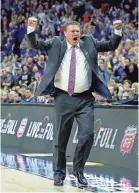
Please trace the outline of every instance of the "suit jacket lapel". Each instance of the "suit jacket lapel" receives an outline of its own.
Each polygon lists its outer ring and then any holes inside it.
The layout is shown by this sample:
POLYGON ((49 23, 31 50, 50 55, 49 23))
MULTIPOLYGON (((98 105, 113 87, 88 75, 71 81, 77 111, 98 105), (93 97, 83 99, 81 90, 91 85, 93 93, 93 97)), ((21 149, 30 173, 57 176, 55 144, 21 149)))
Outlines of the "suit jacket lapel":
POLYGON ((58 65, 60 66, 61 63, 66 51, 67 47, 67 43, 65 39, 64 39, 61 45, 61 47, 59 59, 58 65))
POLYGON ((89 63, 90 63, 90 59, 89 54, 84 44, 84 41, 82 40, 79 41, 80 48, 82 51, 85 57, 88 62, 89 63))
POLYGON ((90 58, 89 53, 86 48, 87 48, 87 44, 86 46, 84 42, 81 38, 79 42, 80 48, 82 51, 89 65, 95 74, 96 72, 93 65, 92 66, 92 62, 90 58))

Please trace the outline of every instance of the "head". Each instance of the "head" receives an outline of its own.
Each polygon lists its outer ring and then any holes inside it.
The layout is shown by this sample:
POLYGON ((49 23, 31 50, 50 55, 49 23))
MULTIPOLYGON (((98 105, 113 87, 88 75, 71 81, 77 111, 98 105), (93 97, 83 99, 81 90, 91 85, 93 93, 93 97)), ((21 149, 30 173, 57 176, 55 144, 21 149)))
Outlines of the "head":
POLYGON ((134 93, 139 94, 139 83, 138 82, 134 82, 132 85, 132 90, 133 88, 134 93))
POLYGON ((99 59, 98 61, 98 65, 103 72, 104 70, 104 59, 99 59))
POLYGON ((16 92, 14 91, 10 91, 8 98, 9 96, 9 100, 12 100, 13 102, 14 98, 16 92))
POLYGON ((86 23, 83 28, 83 34, 90 34, 92 30, 93 26, 87 23, 86 23))
POLYGON ((24 72, 28 72, 28 67, 27 66, 23 66, 23 70, 24 72))
POLYGON ((126 58, 124 60, 125 65, 129 66, 130 62, 130 59, 126 58))
POLYGON ((27 88, 25 92, 25 95, 27 99, 33 96, 33 89, 31 88, 27 88))
POLYGON ((7 92, 3 92, 2 95, 2 99, 3 101, 7 101, 8 99, 8 93, 7 92))
POLYGON ((8 79, 11 78, 11 73, 9 72, 7 72, 6 76, 8 79))
POLYGON ((21 97, 22 98, 20 93, 16 92, 14 96, 14 102, 17 103, 21 101, 21 97))
POLYGON ((1 71, 2 76, 6 76, 7 72, 5 68, 4 67, 1 71))
POLYGON ((131 74, 134 70, 134 64, 132 62, 129 66, 129 71, 131 74))
POLYGON ((30 57, 29 58, 28 56, 27 61, 30 65, 33 61, 34 60, 30 57))
POLYGON ((81 36, 80 25, 78 22, 74 21, 69 21, 71 22, 66 23, 64 27, 64 34, 67 41, 67 42, 73 46, 76 46, 79 42, 81 36))
POLYGON ((41 80, 41 74, 38 72, 36 72, 35 75, 35 79, 39 81, 41 80))
POLYGON ((16 66, 15 71, 16 76, 18 73, 18 76, 21 72, 21 68, 17 67, 16 66))
POLYGON ((34 73, 38 72, 38 67, 35 65, 32 70, 34 73))
POLYGON ((128 51, 133 47, 133 40, 131 40, 127 39, 125 43, 125 50, 128 51))
POLYGON ((116 84, 110 84, 108 87, 109 90, 112 96, 117 96, 119 91, 118 85, 116 84))
POLYGON ((128 89, 131 88, 131 84, 132 84, 129 80, 125 80, 123 83, 124 89, 128 89))
POLYGON ((27 87, 26 85, 22 85, 18 91, 18 93, 19 93, 23 96, 21 97, 25 97, 25 95, 27 87))

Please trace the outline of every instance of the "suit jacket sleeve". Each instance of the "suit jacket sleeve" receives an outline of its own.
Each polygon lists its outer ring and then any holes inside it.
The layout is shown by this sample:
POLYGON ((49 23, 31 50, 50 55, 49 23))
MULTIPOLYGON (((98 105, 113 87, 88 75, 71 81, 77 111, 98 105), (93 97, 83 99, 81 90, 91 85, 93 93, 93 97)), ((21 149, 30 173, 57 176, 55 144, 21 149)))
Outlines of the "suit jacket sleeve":
POLYGON ((27 38, 28 44, 30 49, 34 49, 39 50, 44 52, 45 51, 46 52, 50 49, 52 45, 53 39, 48 40, 44 41, 39 40, 41 41, 36 40, 35 33, 33 32, 29 34, 27 34, 27 38))
POLYGON ((109 41, 99 41, 95 39, 92 37, 92 39, 96 48, 97 52, 104 52, 111 51, 115 50, 118 46, 122 38, 122 36, 119 36, 115 34, 113 34, 113 35, 109 41))

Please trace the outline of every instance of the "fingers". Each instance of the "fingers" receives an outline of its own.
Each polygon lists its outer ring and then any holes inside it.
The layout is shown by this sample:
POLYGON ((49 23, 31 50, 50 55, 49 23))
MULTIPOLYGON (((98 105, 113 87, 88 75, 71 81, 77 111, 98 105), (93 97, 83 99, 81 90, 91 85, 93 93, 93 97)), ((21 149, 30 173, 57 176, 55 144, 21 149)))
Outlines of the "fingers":
POLYGON ((30 26, 36 28, 37 24, 37 18, 33 17, 29 17, 31 18, 28 18, 28 26, 30 26))
POLYGON ((122 21, 120 20, 116 20, 113 22, 114 28, 118 30, 122 28, 122 21))
POLYGON ((118 24, 122 24, 122 21, 120 20, 115 20, 113 23, 113 25, 118 24))

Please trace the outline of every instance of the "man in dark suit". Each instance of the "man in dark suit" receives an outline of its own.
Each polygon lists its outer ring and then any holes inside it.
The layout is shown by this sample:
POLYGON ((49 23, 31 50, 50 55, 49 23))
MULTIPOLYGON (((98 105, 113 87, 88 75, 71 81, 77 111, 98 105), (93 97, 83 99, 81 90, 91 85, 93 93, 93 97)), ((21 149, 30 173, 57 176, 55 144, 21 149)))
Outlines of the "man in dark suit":
POLYGON ((62 41, 60 37, 56 36, 47 41, 37 41, 34 34, 37 24, 36 18, 29 18, 28 22, 27 35, 28 41, 30 48, 42 51, 48 53, 48 65, 45 70, 44 75, 35 95, 36 96, 40 95, 44 90, 53 80, 56 91, 54 105, 55 103, 56 121, 56 127, 54 131, 54 150, 53 154, 54 162, 53 160, 54 176, 54 185, 61 186, 66 175, 66 149, 74 118, 76 118, 79 127, 78 136, 78 143, 75 150, 75 154, 73 160, 73 175, 77 178, 79 183, 86 186, 88 184, 86 179, 83 174, 84 167, 92 147, 94 135, 94 98, 91 93, 96 92, 106 98, 112 98, 106 85, 101 72, 97 64, 97 56, 98 52, 104 52, 114 50, 117 48, 120 42, 122 34, 121 30, 122 26, 120 20, 114 22, 114 34, 110 41, 103 41, 103 42, 95 40, 91 35, 87 35, 81 36, 79 23, 73 21, 66 24, 64 29, 65 39, 62 41))

